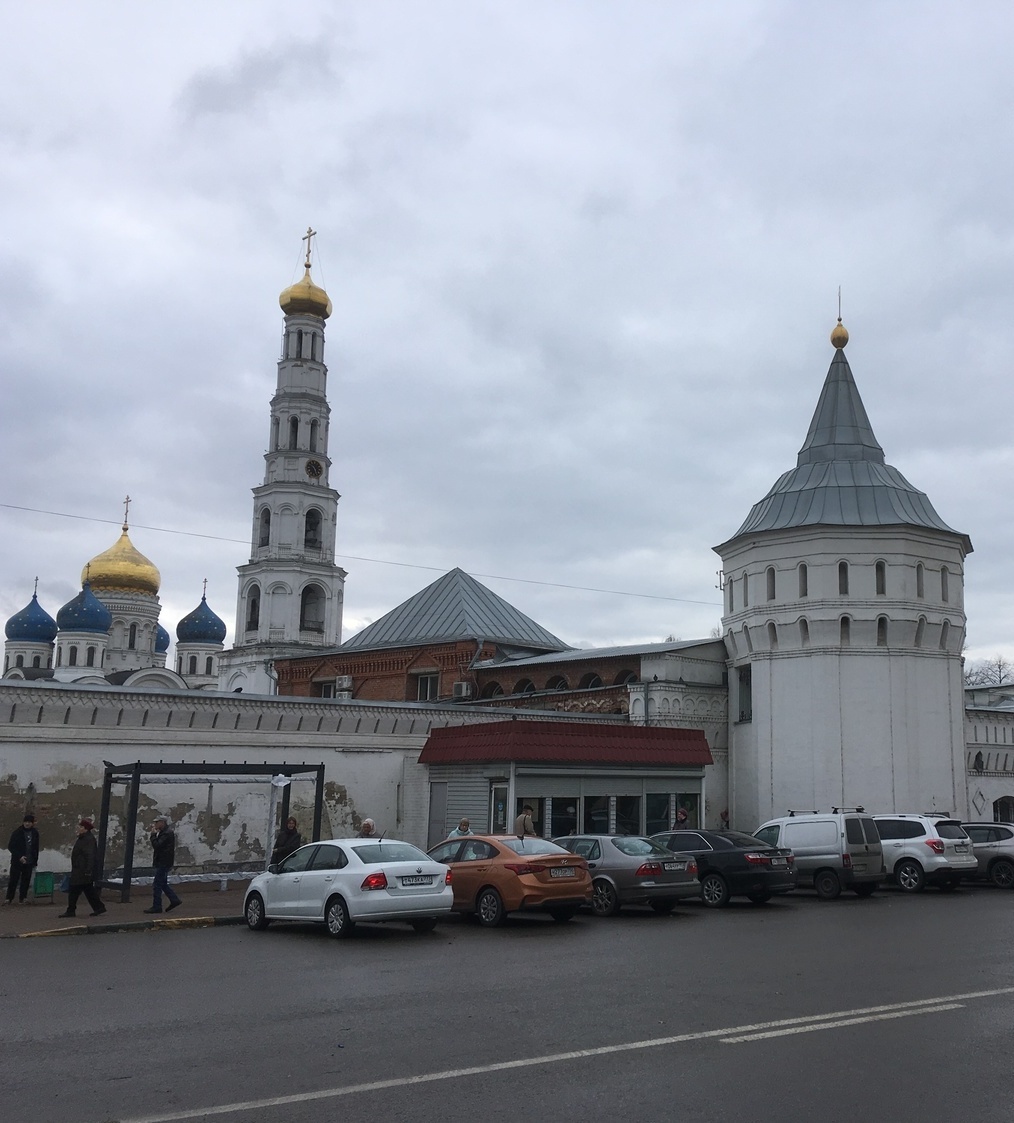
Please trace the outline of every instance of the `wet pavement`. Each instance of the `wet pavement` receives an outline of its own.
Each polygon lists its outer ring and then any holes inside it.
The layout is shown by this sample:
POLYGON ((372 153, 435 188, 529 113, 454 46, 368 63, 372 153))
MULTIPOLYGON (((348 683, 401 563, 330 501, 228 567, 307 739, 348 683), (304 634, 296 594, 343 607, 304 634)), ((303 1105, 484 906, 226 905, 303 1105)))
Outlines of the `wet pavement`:
POLYGON ((61 918, 59 914, 66 910, 67 894, 56 891, 52 898, 36 900, 30 895, 25 905, 15 903, 0 907, 0 938, 49 935, 77 935, 153 928, 208 927, 218 924, 241 923, 243 899, 247 881, 231 881, 226 890, 220 890, 218 882, 173 884, 183 903, 170 913, 146 914, 144 910, 151 907, 152 897, 149 886, 134 887, 130 902, 120 902, 120 889, 103 889, 100 893, 107 912, 98 917, 90 917, 91 908, 84 896, 80 896, 75 918, 61 918))

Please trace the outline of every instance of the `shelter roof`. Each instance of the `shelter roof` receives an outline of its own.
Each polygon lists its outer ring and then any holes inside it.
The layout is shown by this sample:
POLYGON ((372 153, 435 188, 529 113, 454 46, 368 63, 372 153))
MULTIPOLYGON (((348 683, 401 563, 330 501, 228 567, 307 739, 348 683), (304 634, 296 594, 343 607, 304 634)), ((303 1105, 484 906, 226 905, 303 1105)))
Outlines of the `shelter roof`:
POLYGON ((497 762, 501 761, 679 767, 700 767, 714 762, 703 731, 670 727, 588 724, 573 725, 552 721, 509 721, 446 727, 432 730, 419 758, 421 764, 497 762))

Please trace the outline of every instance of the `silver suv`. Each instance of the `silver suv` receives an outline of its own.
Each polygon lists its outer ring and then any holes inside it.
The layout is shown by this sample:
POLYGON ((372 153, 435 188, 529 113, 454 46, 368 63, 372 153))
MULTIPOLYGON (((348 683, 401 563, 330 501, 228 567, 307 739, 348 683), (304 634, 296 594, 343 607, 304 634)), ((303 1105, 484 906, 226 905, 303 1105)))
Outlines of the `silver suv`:
POLYGON ((843 888, 850 888, 860 897, 870 897, 885 876, 881 844, 874 818, 858 808, 833 808, 831 812, 792 811, 786 816, 770 820, 751 833, 770 845, 792 849, 800 888, 810 881, 820 899, 831 900, 839 897, 843 888))
POLYGON ((977 862, 977 876, 989 879, 996 886, 1009 889, 1014 888, 1014 823, 964 823, 963 826, 972 843, 977 862))
POLYGON ((963 877, 974 875, 978 865, 971 841, 960 822, 943 815, 897 813, 874 816, 883 844, 884 859, 888 874, 903 892, 920 892, 930 883, 944 890, 956 889, 963 877))

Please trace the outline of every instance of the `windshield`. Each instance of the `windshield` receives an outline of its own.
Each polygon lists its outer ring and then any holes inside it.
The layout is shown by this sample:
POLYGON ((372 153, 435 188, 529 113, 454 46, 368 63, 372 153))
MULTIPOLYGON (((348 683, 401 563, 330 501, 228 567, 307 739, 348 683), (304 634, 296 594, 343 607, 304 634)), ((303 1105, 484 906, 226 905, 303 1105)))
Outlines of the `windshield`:
POLYGON ((506 837, 498 839, 500 843, 519 854, 537 855, 544 854, 562 854, 569 853, 564 848, 547 840, 533 837, 506 837))
POLYGON ((610 839, 614 846, 622 853, 629 856, 643 856, 652 855, 668 857, 670 852, 658 843, 650 839, 638 837, 623 836, 610 839))
POLYGON ((430 861, 429 857, 422 851, 413 845, 398 841, 382 841, 374 843, 366 843, 352 846, 353 851, 365 864, 374 864, 393 861, 430 861))

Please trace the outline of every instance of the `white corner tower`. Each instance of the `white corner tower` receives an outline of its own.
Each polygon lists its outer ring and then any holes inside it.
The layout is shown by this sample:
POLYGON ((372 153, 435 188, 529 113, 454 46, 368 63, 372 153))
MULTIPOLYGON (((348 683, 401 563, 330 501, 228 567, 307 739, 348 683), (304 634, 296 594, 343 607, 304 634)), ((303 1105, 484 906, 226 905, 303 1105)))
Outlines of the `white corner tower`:
POLYGON ((345 571, 334 563, 339 493, 329 485, 329 408, 326 393, 327 368, 324 362, 324 328, 333 306, 326 292, 311 280, 312 229, 307 231, 303 278, 282 292, 279 302, 285 315, 281 355, 277 370, 277 388, 270 404, 269 446, 265 456, 264 483, 253 489, 254 503, 250 562, 240 567, 234 647, 219 657, 219 687, 224 690, 274 694, 273 660, 340 645, 345 571))
POLYGON ((870 811, 966 813, 961 650, 964 642, 963 567, 972 542, 943 522, 928 499, 887 462, 873 432, 844 353, 848 335, 840 321, 830 337, 836 350, 795 468, 781 476, 731 539, 715 548, 724 563, 723 633, 729 657, 730 727, 729 802, 732 826, 751 831, 767 818, 791 810, 862 804, 870 811))

